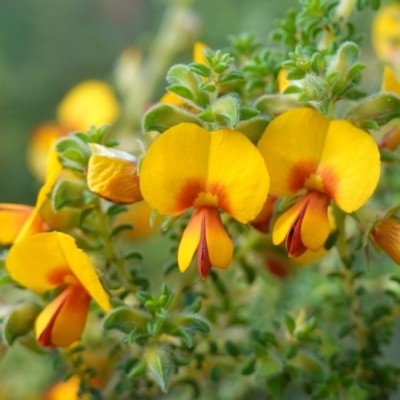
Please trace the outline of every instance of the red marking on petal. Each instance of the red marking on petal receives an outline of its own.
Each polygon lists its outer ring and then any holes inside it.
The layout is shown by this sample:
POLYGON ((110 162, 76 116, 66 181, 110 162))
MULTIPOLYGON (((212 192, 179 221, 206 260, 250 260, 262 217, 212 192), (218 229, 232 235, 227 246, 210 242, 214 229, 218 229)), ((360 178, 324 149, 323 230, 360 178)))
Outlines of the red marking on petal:
POLYGON ((288 185, 290 190, 294 193, 298 191, 304 187, 304 183, 310 176, 316 172, 317 168, 317 163, 312 160, 308 161, 302 161, 295 164, 292 169, 289 175, 289 180, 288 185))
POLYGON ((48 282, 56 286, 60 285, 60 284, 64 283, 64 278, 68 275, 72 275, 71 270, 67 267, 60 267, 58 268, 53 270, 47 274, 47 276, 48 282))
MULTIPOLYGON (((229 202, 227 191, 225 186, 218 183, 210 183, 206 184, 202 180, 198 179, 192 179, 187 182, 181 189, 177 197, 176 204, 178 210, 184 210, 193 206, 195 201, 200 193, 209 193, 217 197, 217 207, 223 210, 229 214, 230 207, 229 202)), ((198 204, 198 206, 202 206, 202 204, 198 204)))
POLYGON ((304 245, 301 240, 301 224, 305 214, 308 205, 311 200, 307 199, 298 214, 291 226, 289 230, 288 234, 286 238, 286 248, 290 257, 298 257, 304 253, 308 249, 304 245))
POLYGON ((201 232, 199 244, 197 250, 197 261, 198 269, 199 273, 203 280, 206 279, 212 267, 210 260, 209 255, 206 238, 206 221, 205 210, 201 210, 202 213, 201 232))
POLYGON ((326 167, 325 167, 317 174, 319 174, 322 180, 324 191, 330 198, 335 199, 335 195, 337 190, 338 183, 338 179, 333 169, 326 167))
POLYGON ((193 179, 188 181, 185 185, 183 185, 177 197, 176 202, 177 209, 184 210, 193 206, 194 202, 198 195, 200 193, 205 191, 205 186, 203 181, 199 179, 193 179))

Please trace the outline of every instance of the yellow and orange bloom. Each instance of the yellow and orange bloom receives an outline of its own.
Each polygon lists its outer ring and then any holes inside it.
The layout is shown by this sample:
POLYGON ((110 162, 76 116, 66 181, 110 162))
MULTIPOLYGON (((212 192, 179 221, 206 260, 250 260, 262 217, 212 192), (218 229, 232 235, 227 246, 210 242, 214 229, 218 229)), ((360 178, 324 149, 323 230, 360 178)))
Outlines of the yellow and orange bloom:
POLYGON ((115 203, 130 204, 142 200, 143 198, 140 191, 139 182, 139 177, 137 173, 137 161, 134 156, 126 152, 110 148, 97 144, 90 144, 92 152, 88 165, 87 180, 89 189, 104 198, 115 203))
POLYGON ((242 223, 247 223, 256 217, 265 203, 269 185, 269 176, 262 158, 257 150, 247 138, 239 132, 227 129, 210 132, 194 124, 182 123, 169 129, 154 141, 144 159, 141 170, 140 183, 143 196, 150 206, 163 215, 179 216, 193 206, 194 210, 182 237, 178 252, 178 266, 183 273, 188 267, 196 250, 198 267, 201 277, 206 278, 212 266, 219 268, 227 268, 231 262, 233 251, 233 244, 222 223, 219 210, 223 211, 242 223))
POLYGON ((119 114, 119 104, 111 87, 105 82, 94 80, 88 80, 77 85, 68 92, 63 99, 57 109, 57 122, 46 123, 40 126, 34 131, 28 153, 28 160, 31 170, 38 179, 43 180, 45 175, 45 165, 43 161, 47 159, 47 155, 49 150, 56 140, 72 131, 80 130, 85 132, 92 126, 99 126, 106 123, 114 123, 119 114))
POLYGON ((318 251, 324 244, 330 232, 328 206, 331 200, 344 212, 350 213, 360 208, 372 194, 378 182, 380 173, 380 157, 378 148, 372 137, 362 130, 343 120, 330 121, 313 109, 302 108, 289 111, 274 119, 268 126, 259 142, 258 147, 264 159, 271 177, 270 195, 279 196, 292 196, 297 194, 299 198, 296 203, 279 217, 274 226, 272 235, 274 244, 279 244, 286 240, 286 249, 291 257, 298 257, 308 249, 318 251))
POLYGON ((387 255, 399 265, 400 265, 400 221, 393 218, 384 218, 375 225, 371 232, 372 237, 375 243, 382 249, 387 253, 387 255))
POLYGON ((253 227, 259 231, 265 233, 269 233, 270 229, 270 226, 274 210, 275 205, 278 199, 277 197, 273 196, 268 196, 266 201, 263 206, 260 212, 255 219, 250 222, 253 227))
POLYGON ((110 303, 91 262, 87 254, 77 247, 74 238, 66 234, 54 231, 36 234, 13 245, 10 249, 6 263, 6 267, 13 279, 29 289, 41 293, 62 287, 60 294, 39 314, 35 324, 35 332, 37 340, 42 346, 49 347, 57 346, 66 347, 70 345, 80 337, 83 332, 91 298, 95 300, 100 307, 106 312, 110 310, 110 303))

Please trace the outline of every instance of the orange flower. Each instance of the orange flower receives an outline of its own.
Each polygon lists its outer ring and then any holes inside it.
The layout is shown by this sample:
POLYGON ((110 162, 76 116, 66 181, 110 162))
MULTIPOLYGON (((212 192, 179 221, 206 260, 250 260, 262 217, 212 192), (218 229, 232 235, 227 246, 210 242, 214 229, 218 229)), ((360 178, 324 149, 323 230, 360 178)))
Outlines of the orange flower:
POLYGON ((6 262, 6 266, 12 278, 24 286, 34 291, 41 293, 66 285, 59 295, 49 304, 45 307, 36 320, 35 329, 37 340, 42 346, 51 347, 56 346, 65 347, 70 345, 80 337, 84 329, 91 297, 95 300, 104 311, 109 311, 110 307, 109 301, 88 256, 76 246, 75 241, 71 236, 58 232, 47 232, 34 235, 13 245, 10 250, 6 262))
POLYGON ((286 239, 286 247, 290 257, 298 257, 308 249, 318 251, 324 244, 330 232, 328 205, 332 199, 343 211, 350 213, 361 207, 373 193, 379 179, 380 169, 380 155, 376 144, 370 135, 346 121, 330 121, 314 110, 307 108, 302 108, 289 111, 275 118, 267 127, 258 145, 271 176, 271 195, 279 196, 300 195, 296 203, 279 217, 273 228, 273 242, 278 245, 286 239))
POLYGON ((154 141, 144 159, 141 170, 141 190, 145 200, 162 215, 180 215, 188 209, 194 207, 194 211, 182 237, 178 252, 178 264, 182 272, 187 269, 196 250, 198 267, 202 279, 206 278, 212 266, 219 268, 227 268, 230 264, 233 252, 233 245, 222 223, 219 211, 221 209, 243 224, 251 221, 260 211, 266 199, 269 183, 269 177, 259 152, 245 136, 239 132, 226 129, 209 132, 195 124, 183 123, 169 129, 154 141))

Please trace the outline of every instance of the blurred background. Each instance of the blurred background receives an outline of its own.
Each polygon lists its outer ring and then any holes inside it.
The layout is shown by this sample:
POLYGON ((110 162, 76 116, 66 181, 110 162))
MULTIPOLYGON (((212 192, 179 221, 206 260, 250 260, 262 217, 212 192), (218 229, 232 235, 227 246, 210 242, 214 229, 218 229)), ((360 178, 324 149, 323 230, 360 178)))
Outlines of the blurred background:
MULTIPOLYGON (((55 121, 57 105, 69 89, 85 79, 103 79, 113 85, 117 62, 123 51, 133 46, 144 52, 149 48, 161 23, 168 2, 164 0, 71 0, 67 2, 60 0, 42 0, 38 1, 24 0, 0 0, 0 202, 11 202, 33 204, 40 184, 27 168, 26 155, 28 143, 34 129, 45 121, 55 121)), ((193 13, 186 22, 192 29, 194 36, 215 49, 228 45, 227 35, 243 32, 255 32, 261 40, 266 41, 275 19, 282 17, 289 7, 299 7, 296 0, 267 1, 263 0, 198 0, 191 2, 193 13)), ((372 13, 364 12, 362 21, 355 15, 352 22, 365 25, 364 54, 369 54, 369 26, 372 13)), ((191 45, 176 55, 174 62, 188 62, 191 58, 191 45)), ((158 83, 160 94, 166 84, 161 79, 158 83)))

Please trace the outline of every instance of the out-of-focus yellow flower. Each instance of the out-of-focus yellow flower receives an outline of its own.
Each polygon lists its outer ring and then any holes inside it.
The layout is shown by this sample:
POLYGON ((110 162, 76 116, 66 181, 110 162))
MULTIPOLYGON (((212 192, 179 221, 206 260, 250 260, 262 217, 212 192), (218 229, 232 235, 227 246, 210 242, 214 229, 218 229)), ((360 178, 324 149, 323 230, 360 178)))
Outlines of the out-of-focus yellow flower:
POLYGON ((61 102, 57 110, 57 119, 60 125, 71 130, 78 130, 87 131, 91 125, 98 126, 105 123, 113 123, 119 115, 119 104, 112 89, 107 83, 96 80, 88 80, 77 85, 69 91, 61 102))
POLYGON ((373 22, 372 29, 372 44, 375 51, 379 58, 384 61, 397 65, 400 60, 400 3, 394 2, 380 9, 373 22))
POLYGON ((81 399, 88 400, 88 396, 80 397, 78 395, 79 391, 80 381, 77 376, 73 376, 66 381, 61 381, 54 384, 47 392, 45 396, 44 400, 77 400, 81 399))
POLYGON ((279 72, 277 80, 278 82, 278 89, 279 93, 283 93, 286 88, 292 84, 292 83, 293 82, 286 78, 288 71, 288 69, 286 68, 282 68, 279 72))
POLYGON ((91 125, 98 126, 107 123, 113 124, 119 115, 119 103, 111 87, 105 82, 94 80, 90 80, 80 83, 69 91, 61 102, 57 110, 57 123, 47 123, 40 126, 34 132, 28 151, 28 162, 32 171, 38 179, 43 180, 45 173, 45 166, 43 160, 46 160, 49 149, 55 142, 59 138, 65 135, 69 132, 77 130, 87 131, 91 125))
POLYGON ((135 157, 126 152, 110 148, 96 144, 91 144, 92 155, 89 160, 88 166, 87 179, 89 189, 107 200, 117 203, 128 204, 142 200, 139 184, 139 178, 137 172, 137 161, 135 157))
POLYGON ((301 190, 305 192, 296 203, 279 217, 274 226, 272 235, 274 244, 279 244, 286 239, 286 247, 290 257, 298 257, 308 249, 318 251, 324 244, 330 232, 328 209, 329 201, 333 200, 343 211, 350 213, 361 207, 373 193, 380 175, 380 157, 378 148, 371 136, 344 120, 330 121, 313 109, 302 108, 289 111, 275 118, 268 126, 259 142, 258 147, 264 159, 271 177, 270 195, 279 196, 295 195, 301 190))
POLYGON ((393 218, 385 218, 378 222, 371 232, 371 234, 376 244, 386 252, 390 258, 400 265, 400 221, 393 218))
POLYGON ((266 199, 269 185, 269 177, 259 152, 245 136, 239 132, 226 129, 210 132, 194 124, 182 123, 169 129, 154 141, 144 159, 141 170, 141 188, 144 199, 162 215, 179 215, 194 206, 194 211, 182 237, 178 252, 178 262, 180 270, 184 272, 188 267, 196 250, 199 271, 202 278, 206 278, 212 266, 219 268, 227 268, 232 260, 233 245, 222 223, 219 211, 221 209, 243 224, 253 220, 261 209, 266 199))
POLYGON ((150 220, 153 209, 144 200, 127 205, 127 211, 119 214, 113 221, 113 226, 116 226, 129 223, 133 225, 134 229, 130 230, 126 230, 120 233, 121 237, 128 240, 144 239, 159 232, 163 217, 162 218, 159 214, 155 219, 153 226, 150 226, 150 220))
POLYGON ((13 279, 31 290, 42 293, 64 285, 67 285, 55 299, 45 307, 36 320, 35 328, 36 338, 42 346, 51 347, 56 346, 65 347, 70 345, 80 337, 84 329, 90 301, 92 297, 104 311, 110 311, 109 301, 89 258, 82 250, 77 247, 73 238, 66 234, 54 231, 34 235, 13 245, 10 250, 6 262, 6 267, 13 279))

